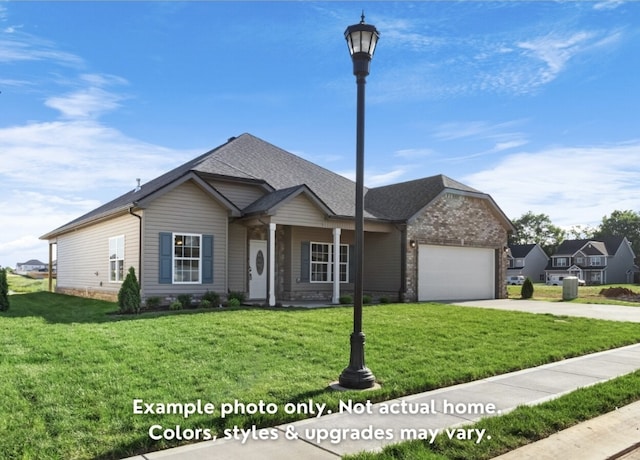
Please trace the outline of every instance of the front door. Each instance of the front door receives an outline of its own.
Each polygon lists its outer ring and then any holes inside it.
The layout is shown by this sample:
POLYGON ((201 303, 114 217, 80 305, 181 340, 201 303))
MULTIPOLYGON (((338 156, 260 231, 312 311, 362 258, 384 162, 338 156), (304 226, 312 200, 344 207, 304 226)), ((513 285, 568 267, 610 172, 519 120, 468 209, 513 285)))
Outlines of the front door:
POLYGON ((250 299, 266 299, 267 295, 267 241, 261 240, 250 240, 249 245, 249 295, 250 299))

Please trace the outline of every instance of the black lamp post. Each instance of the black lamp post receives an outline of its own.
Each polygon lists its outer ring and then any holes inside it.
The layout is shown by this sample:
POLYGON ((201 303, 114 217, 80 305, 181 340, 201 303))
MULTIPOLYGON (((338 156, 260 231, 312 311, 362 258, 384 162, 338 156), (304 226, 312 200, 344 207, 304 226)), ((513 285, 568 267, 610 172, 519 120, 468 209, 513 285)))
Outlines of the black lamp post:
POLYGON ((350 341, 350 359, 349 366, 343 370, 339 378, 339 384, 344 387, 352 389, 365 389, 373 387, 375 383, 375 377, 365 364, 364 350, 365 336, 362 330, 363 272, 364 225, 364 118, 366 77, 369 73, 369 66, 380 34, 373 25, 364 24, 364 12, 360 23, 346 28, 345 36, 353 63, 354 74, 357 82, 357 125, 356 150, 355 229, 355 263, 354 286, 354 326, 350 341))

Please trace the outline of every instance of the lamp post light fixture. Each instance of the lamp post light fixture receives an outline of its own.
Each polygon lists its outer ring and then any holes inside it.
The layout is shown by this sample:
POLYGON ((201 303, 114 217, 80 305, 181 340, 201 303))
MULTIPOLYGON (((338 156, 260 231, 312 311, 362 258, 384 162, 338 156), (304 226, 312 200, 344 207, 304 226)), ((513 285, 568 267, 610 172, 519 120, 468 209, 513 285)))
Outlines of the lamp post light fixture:
POLYGON ((362 329, 363 282, 364 216, 364 118, 366 77, 369 73, 369 67, 379 36, 377 29, 373 25, 365 24, 363 12, 360 24, 350 25, 345 31, 345 36, 353 63, 353 69, 357 84, 356 174, 355 201, 355 262, 354 285, 354 309, 353 332, 350 338, 350 359, 349 366, 344 369, 339 378, 339 384, 345 388, 354 389, 366 389, 375 386, 375 375, 366 367, 364 352, 365 336, 362 329))

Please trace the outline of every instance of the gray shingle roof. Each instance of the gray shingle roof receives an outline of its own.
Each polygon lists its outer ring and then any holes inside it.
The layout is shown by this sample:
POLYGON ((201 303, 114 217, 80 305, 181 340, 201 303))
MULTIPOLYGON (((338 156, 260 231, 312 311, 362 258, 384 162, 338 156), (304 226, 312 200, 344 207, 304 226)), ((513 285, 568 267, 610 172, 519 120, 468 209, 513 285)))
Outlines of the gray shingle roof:
POLYGON ((510 253, 513 258, 523 258, 527 256, 536 245, 537 244, 524 244, 520 245, 509 245, 510 253))
POLYGON ((365 196, 365 208, 370 212, 380 218, 400 221, 409 219, 446 189, 458 190, 464 192, 486 195, 474 189, 443 175, 437 175, 429 177, 396 184, 369 189, 365 196))
MULTIPOLYGON (((249 134, 243 134, 144 184, 137 190, 132 190, 51 232, 40 238, 47 239, 78 226, 127 210, 188 174, 196 174, 204 178, 225 177, 266 184, 272 188, 273 192, 249 206, 245 211, 252 213, 269 209, 295 192, 304 184, 323 207, 327 207, 329 212, 337 216, 351 217, 355 215, 355 182, 249 134)), ((452 189, 491 197, 443 175, 438 175, 422 179, 365 190, 365 217, 397 221, 403 221, 409 219, 445 189, 452 189)))
POLYGON ((196 171, 221 174, 230 176, 263 179, 276 190, 292 187, 305 184, 338 216, 351 216, 355 215, 354 208, 355 184, 348 179, 249 134, 243 134, 217 149, 209 156, 194 167, 196 171))
POLYGON ((623 241, 624 237, 616 236, 611 236, 594 239, 566 240, 562 242, 553 255, 556 256, 571 256, 584 247, 583 251, 588 255, 611 255, 615 254, 623 241), (588 243, 591 243, 591 249, 589 246, 585 247, 588 243))

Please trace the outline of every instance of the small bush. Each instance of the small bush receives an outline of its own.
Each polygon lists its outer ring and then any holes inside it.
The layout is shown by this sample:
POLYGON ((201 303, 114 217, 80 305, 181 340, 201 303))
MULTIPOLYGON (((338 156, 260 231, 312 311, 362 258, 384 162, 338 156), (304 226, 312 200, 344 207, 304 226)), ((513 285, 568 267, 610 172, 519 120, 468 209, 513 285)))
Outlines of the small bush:
POLYGON ((227 303, 228 307, 239 307, 241 304, 240 300, 238 298, 234 297, 229 297, 227 303))
POLYGON ((200 307, 205 308, 210 308, 212 307, 212 303, 211 301, 206 299, 202 299, 200 303, 200 307))
POLYGON ((6 311, 9 309, 10 305, 8 294, 8 290, 7 273, 6 269, 0 269, 0 311, 6 311))
POLYGON ((521 291, 521 297, 524 299, 528 299, 532 298, 534 291, 533 283, 532 283, 531 279, 527 277, 522 286, 521 291))
POLYGON ((245 302, 245 294, 242 292, 237 292, 231 291, 233 292, 229 292, 228 297, 227 295, 228 300, 235 299, 237 299, 240 305, 245 302))
POLYGON ((202 302, 206 301, 210 302, 211 306, 218 306, 220 303, 220 295, 215 292, 207 291, 202 297, 202 302))
POLYGON ((156 308, 160 306, 161 302, 161 298, 159 297, 149 297, 145 299, 145 304, 147 308, 156 308))
POLYGON ((390 303, 389 297, 383 296, 379 298, 380 305, 381 304, 386 304, 390 303))
POLYGON ((118 293, 118 304, 121 313, 139 313, 141 305, 140 287, 136 277, 134 268, 130 267, 118 293))
POLYGON ((372 296, 368 295, 363 295, 362 302, 365 305, 371 304, 372 302, 372 296))
POLYGON ((178 300, 174 300, 174 301, 170 303, 169 308, 171 310, 182 310, 183 308, 183 303, 178 300))
POLYGON ((183 308, 189 308, 191 307, 192 299, 192 295, 188 294, 181 294, 177 296, 177 301, 180 302, 183 308))
POLYGON ((353 303, 353 299, 351 295, 343 295, 339 297, 339 303, 343 305, 347 304, 351 304, 353 303))

